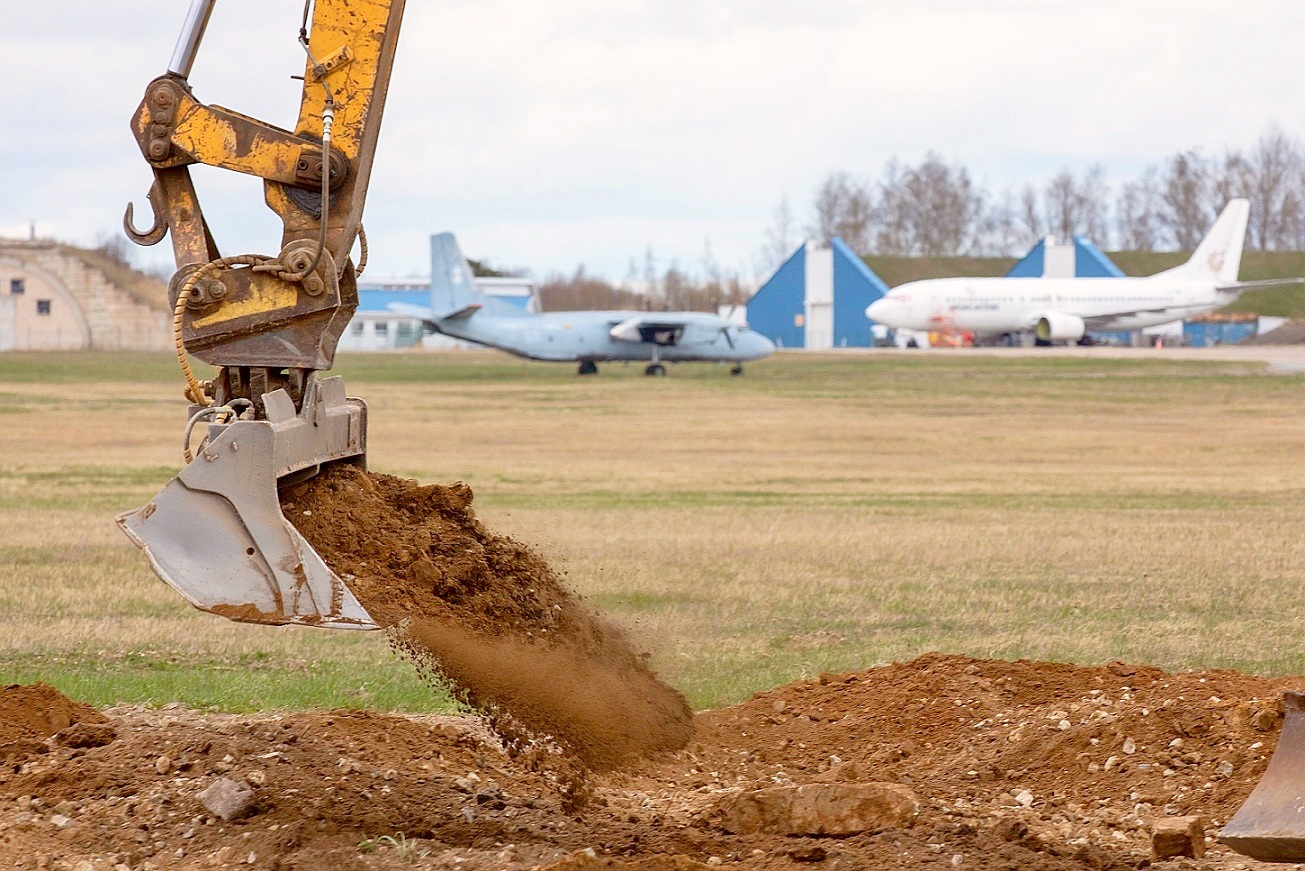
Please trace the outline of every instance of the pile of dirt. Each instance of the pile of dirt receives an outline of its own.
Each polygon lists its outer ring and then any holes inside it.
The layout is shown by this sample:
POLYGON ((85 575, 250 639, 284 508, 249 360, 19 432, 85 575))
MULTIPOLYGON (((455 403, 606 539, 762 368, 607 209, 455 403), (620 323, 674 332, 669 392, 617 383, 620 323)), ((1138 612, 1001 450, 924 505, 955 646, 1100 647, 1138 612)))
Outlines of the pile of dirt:
POLYGON ((339 464, 281 494, 283 511, 334 572, 341 576, 374 619, 390 631, 395 647, 414 660, 423 672, 450 685, 456 697, 483 714, 512 748, 550 753, 539 741, 544 737, 589 768, 608 769, 653 752, 681 748, 692 734, 692 715, 682 695, 659 681, 625 635, 567 590, 543 559, 522 544, 488 530, 474 517, 471 489, 462 484, 422 486, 413 481, 339 464))
MULTIPOLYGON (((1259 779, 1278 737, 1282 689, 1305 687, 1305 678, 1270 680, 1227 671, 1174 673, 1120 663, 1099 667, 980 660, 933 654, 906 663, 790 684, 733 707, 698 714, 696 737, 684 748, 593 777, 594 800, 579 812, 568 812, 545 774, 518 763, 476 717, 410 717, 353 711, 244 716, 202 714, 180 708, 108 710, 117 738, 106 747, 73 747, 50 741, 47 753, 0 767, 0 866, 32 869, 189 868, 342 869, 695 869, 724 865, 753 869, 1030 869, 1251 868, 1252 863, 1214 842, 1213 835, 1259 779), (1162 860, 1152 853, 1152 832, 1160 822, 1196 817, 1209 836, 1203 858, 1162 860), (253 792, 247 810, 227 821, 202 804, 205 790, 225 778, 253 792), (893 808, 871 799, 901 798, 893 808)), ((19 716, 35 723, 73 705, 47 689, 12 696, 19 716)))
POLYGON ((76 726, 105 726, 109 721, 92 707, 69 700, 55 689, 42 683, 32 685, 10 685, 0 688, 0 760, 11 766, 20 763, 33 755, 47 752, 49 739, 61 733, 75 743, 80 739, 73 737, 76 726))

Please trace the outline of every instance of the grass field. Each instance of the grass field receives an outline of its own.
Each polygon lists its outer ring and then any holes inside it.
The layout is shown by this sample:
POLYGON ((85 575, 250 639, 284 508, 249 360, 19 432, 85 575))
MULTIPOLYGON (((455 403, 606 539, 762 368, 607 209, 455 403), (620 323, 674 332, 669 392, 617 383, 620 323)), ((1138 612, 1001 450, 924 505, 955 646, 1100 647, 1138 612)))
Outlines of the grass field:
MULTIPOLYGON (((668 379, 644 379, 638 366, 606 365, 598 378, 578 379, 572 369, 478 353, 356 356, 339 361, 352 393, 369 401, 371 468, 433 482, 468 481, 487 524, 536 546, 592 602, 637 632, 663 673, 701 708, 739 700, 754 691, 825 671, 857 669, 934 650, 1094 663, 1119 658, 1171 667, 1224 666, 1270 674, 1303 673, 1305 375, 1269 374, 1262 364, 1171 359, 949 354, 777 355, 733 379, 715 365, 675 367, 668 379)), ((158 355, 0 355, 0 681, 48 681, 70 695, 102 704, 180 702, 225 710, 346 705, 420 711, 446 706, 376 634, 243 626, 196 611, 159 582, 111 521, 115 513, 142 505, 177 471, 184 409, 174 362, 158 355)))

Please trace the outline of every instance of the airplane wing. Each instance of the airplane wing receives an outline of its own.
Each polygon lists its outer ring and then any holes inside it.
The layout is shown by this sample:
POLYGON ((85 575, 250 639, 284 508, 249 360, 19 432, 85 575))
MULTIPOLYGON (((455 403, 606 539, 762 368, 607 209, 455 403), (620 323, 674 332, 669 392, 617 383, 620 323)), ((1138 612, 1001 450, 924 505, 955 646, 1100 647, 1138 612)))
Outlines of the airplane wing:
POLYGON ((429 307, 418 306, 406 303, 398 302, 392 302, 387 304, 386 309, 391 311, 425 321, 430 321, 433 317, 433 310, 429 307))
MULTIPOLYGON (((400 302, 392 302, 387 305, 387 310, 402 314, 434 324, 435 319, 432 308, 419 306, 400 302)), ((478 302, 466 306, 445 316, 439 320, 456 319, 463 319, 469 317, 482 307, 478 302)))
MULTIPOLYGON (((1152 307, 1113 311, 1108 314, 1089 316, 1081 318, 1088 329, 1104 329, 1114 321, 1121 318, 1135 317, 1147 315, 1162 315, 1170 310, 1165 307, 1152 307)), ((1175 315, 1173 319, 1178 319, 1182 315, 1175 315)))
POLYGON ((681 344, 688 323, 668 318, 659 318, 655 319, 635 316, 610 327, 609 334, 613 340, 634 343, 644 343, 662 346, 673 346, 681 344))
POLYGON ((1305 277, 1291 277, 1293 278, 1270 279, 1235 283, 1230 285, 1216 287, 1217 291, 1231 291, 1242 292, 1273 287, 1305 284, 1305 277))

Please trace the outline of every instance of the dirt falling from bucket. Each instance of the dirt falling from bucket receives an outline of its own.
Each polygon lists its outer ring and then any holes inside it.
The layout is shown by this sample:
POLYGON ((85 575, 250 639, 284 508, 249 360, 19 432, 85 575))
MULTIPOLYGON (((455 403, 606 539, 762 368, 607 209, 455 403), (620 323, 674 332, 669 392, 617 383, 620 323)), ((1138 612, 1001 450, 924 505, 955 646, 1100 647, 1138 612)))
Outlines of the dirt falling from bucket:
POLYGON ((622 631, 589 609, 564 586, 542 558, 522 544, 484 528, 471 510, 472 492, 466 485, 426 485, 341 464, 281 493, 284 513, 328 564, 342 578, 377 622, 390 631, 392 643, 426 675, 447 682, 456 697, 482 713, 513 750, 538 750, 540 737, 548 736, 569 756, 590 769, 611 769, 637 757, 685 746, 693 730, 692 715, 683 696, 659 681, 622 631))

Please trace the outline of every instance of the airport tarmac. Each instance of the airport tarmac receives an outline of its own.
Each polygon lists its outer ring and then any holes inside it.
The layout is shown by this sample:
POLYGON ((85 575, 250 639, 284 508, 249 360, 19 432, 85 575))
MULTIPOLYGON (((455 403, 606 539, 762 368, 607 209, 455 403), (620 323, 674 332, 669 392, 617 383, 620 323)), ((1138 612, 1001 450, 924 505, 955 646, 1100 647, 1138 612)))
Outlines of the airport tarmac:
POLYGON ((898 355, 906 357, 917 355, 941 356, 1028 357, 1040 357, 1148 360, 1251 362, 1260 361, 1267 363, 1271 371, 1285 373, 1305 372, 1305 345, 1224 345, 1202 348, 1178 347, 1139 347, 1091 346, 1083 347, 1074 345, 1046 347, 950 347, 903 349, 871 349, 868 353, 898 355))

